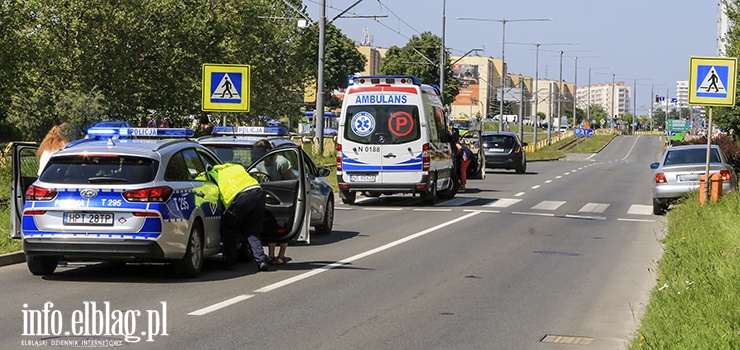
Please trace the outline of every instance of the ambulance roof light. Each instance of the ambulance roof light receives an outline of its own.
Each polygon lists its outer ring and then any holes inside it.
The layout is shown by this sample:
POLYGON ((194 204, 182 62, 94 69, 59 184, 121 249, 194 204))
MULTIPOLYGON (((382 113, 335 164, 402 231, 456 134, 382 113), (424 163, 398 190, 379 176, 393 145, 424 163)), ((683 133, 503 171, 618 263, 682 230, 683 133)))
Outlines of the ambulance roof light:
POLYGON ((358 76, 354 77, 350 77, 348 81, 348 86, 357 85, 364 85, 387 84, 412 85, 416 85, 420 86, 421 84, 420 80, 416 77, 412 76, 358 76))
POLYGON ((213 128, 212 135, 229 135, 252 136, 283 136, 288 135, 287 128, 283 127, 272 127, 250 126, 217 126, 213 128))

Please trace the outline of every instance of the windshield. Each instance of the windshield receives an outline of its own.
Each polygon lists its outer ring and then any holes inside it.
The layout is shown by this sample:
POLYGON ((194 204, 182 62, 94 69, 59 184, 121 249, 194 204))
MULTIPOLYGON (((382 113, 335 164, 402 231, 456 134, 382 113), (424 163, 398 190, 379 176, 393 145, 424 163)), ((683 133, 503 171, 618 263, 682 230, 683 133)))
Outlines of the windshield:
POLYGON ((233 163, 242 165, 244 168, 248 168, 253 163, 253 159, 256 160, 259 156, 253 156, 251 151, 252 147, 247 145, 230 144, 226 145, 206 145, 223 163, 233 163))
POLYGON ((345 122, 344 138, 353 141, 364 144, 400 144, 420 139, 419 111, 417 106, 405 105, 357 105, 348 107, 344 116, 345 122))
MULTIPOLYGON (((706 149, 678 149, 668 150, 665 158, 664 165, 694 164, 705 163, 706 161, 706 149)), ((720 157, 717 149, 711 149, 710 163, 720 163, 720 157)))

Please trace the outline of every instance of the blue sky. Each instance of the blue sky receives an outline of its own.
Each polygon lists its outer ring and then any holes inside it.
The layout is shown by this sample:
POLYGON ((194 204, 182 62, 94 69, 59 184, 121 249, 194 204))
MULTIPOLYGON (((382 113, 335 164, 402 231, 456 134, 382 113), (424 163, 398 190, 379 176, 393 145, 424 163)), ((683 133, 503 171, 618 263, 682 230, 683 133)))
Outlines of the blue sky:
MULTIPOLYGON (((575 73, 575 56, 581 56, 578 60, 578 87, 588 84, 588 68, 592 67, 591 84, 610 83, 615 72, 617 81, 625 81, 630 87, 636 82, 638 114, 645 114, 641 107, 649 108, 651 97, 650 93, 652 84, 656 94, 665 95, 668 88, 670 97, 675 97, 676 80, 688 80, 690 56, 716 56, 717 21, 719 8, 716 0, 529 0, 525 1, 481 0, 446 0, 445 45, 456 55, 461 55, 473 48, 483 48, 482 55, 500 58, 502 54, 502 26, 501 22, 457 20, 461 17, 511 20, 552 18, 552 21, 523 22, 507 22, 506 29, 505 59, 509 66, 509 73, 535 76, 536 66, 535 45, 517 45, 508 43, 541 43, 539 55, 539 78, 559 79, 560 59, 558 51, 563 49, 563 80, 573 83, 575 73), (545 45, 551 43, 576 43, 576 45, 545 45), (568 52, 576 50, 592 50, 596 51, 568 52)), ((404 46, 412 36, 427 31, 441 37, 443 0, 364 0, 344 15, 366 16, 379 15, 389 17, 376 19, 358 18, 337 18, 333 23, 352 39, 359 42, 363 39, 363 31, 366 27, 373 38, 373 45, 379 47, 404 46)), ((331 20, 358 0, 327 0, 327 20, 331 20)), ((315 21, 319 18, 321 0, 304 0, 310 17, 315 21)))

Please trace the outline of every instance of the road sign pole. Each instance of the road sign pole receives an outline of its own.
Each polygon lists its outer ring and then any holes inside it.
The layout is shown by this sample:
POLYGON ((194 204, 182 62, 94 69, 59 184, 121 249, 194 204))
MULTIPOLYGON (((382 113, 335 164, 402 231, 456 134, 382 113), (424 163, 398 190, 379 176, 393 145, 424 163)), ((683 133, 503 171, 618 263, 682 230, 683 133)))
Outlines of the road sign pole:
POLYGON ((711 136, 713 126, 712 125, 713 108, 711 105, 709 108, 709 118, 707 136, 707 148, 706 157, 705 180, 705 184, 704 199, 703 197, 704 203, 708 203, 709 192, 711 188, 711 183, 709 173, 710 166, 711 148, 711 136))

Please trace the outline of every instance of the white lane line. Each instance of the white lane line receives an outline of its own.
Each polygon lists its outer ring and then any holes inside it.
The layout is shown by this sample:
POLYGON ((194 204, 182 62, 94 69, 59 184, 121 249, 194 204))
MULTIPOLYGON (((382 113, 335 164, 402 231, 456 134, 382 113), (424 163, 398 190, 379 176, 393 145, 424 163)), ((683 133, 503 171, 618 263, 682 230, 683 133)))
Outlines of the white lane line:
POLYGON ((544 213, 526 212, 512 212, 512 214, 521 215, 543 216, 550 217, 554 217, 554 214, 552 213, 544 213))
POLYGON ((500 211, 494 210, 481 210, 467 209, 462 210, 465 212, 472 212, 489 213, 501 213, 500 211))
POLYGON ((570 175, 570 172, 566 172, 565 174, 564 172, 564 176, 570 175))
POLYGON ((622 221, 639 222, 655 222, 655 220, 647 219, 640 219, 622 218, 617 218, 618 221, 622 221))
POLYGON ((629 156, 634 148, 637 142, 640 137, 641 136, 637 136, 637 137, 633 143, 633 144, 628 152, 625 156, 625 157, 620 160, 626 160, 629 156))
POLYGON ((554 180, 546 180, 545 183, 550 183, 554 180))
POLYGON ((554 178, 558 179, 562 178, 562 176, 557 176, 554 178))
POLYGON ((449 212, 453 210, 451 209, 440 209, 422 208, 418 208, 416 209, 412 209, 412 211, 427 212, 449 212))
POLYGON ((354 208, 349 207, 335 206, 335 210, 353 210, 354 208))
POLYGON ((370 211, 400 211, 404 209, 402 208, 363 208, 363 210, 370 211))
POLYGON ((567 218, 582 219, 595 220, 606 220, 606 217, 595 216, 581 215, 576 215, 568 214, 564 216, 567 218))
POLYGON ((481 211, 475 211, 463 216, 435 226, 411 235, 384 245, 339 261, 324 266, 287 279, 258 289, 253 292, 258 293, 265 293, 290 284, 300 281, 329 270, 352 262, 371 255, 378 253, 414 239, 425 235, 445 227, 467 219, 481 213, 481 211))
POLYGON ((595 153, 590 156, 585 159, 590 159, 596 155, 596 153, 595 153))
POLYGON ((514 195, 518 197, 519 196, 520 196, 524 195, 526 192, 520 192, 514 195))
POLYGON ((249 294, 244 294, 210 306, 188 313, 187 315, 197 316, 201 316, 209 313, 229 306, 250 298, 255 295, 249 294))
POLYGON ((536 189, 540 187, 542 185, 534 185, 536 186, 532 186, 531 189, 536 189))

